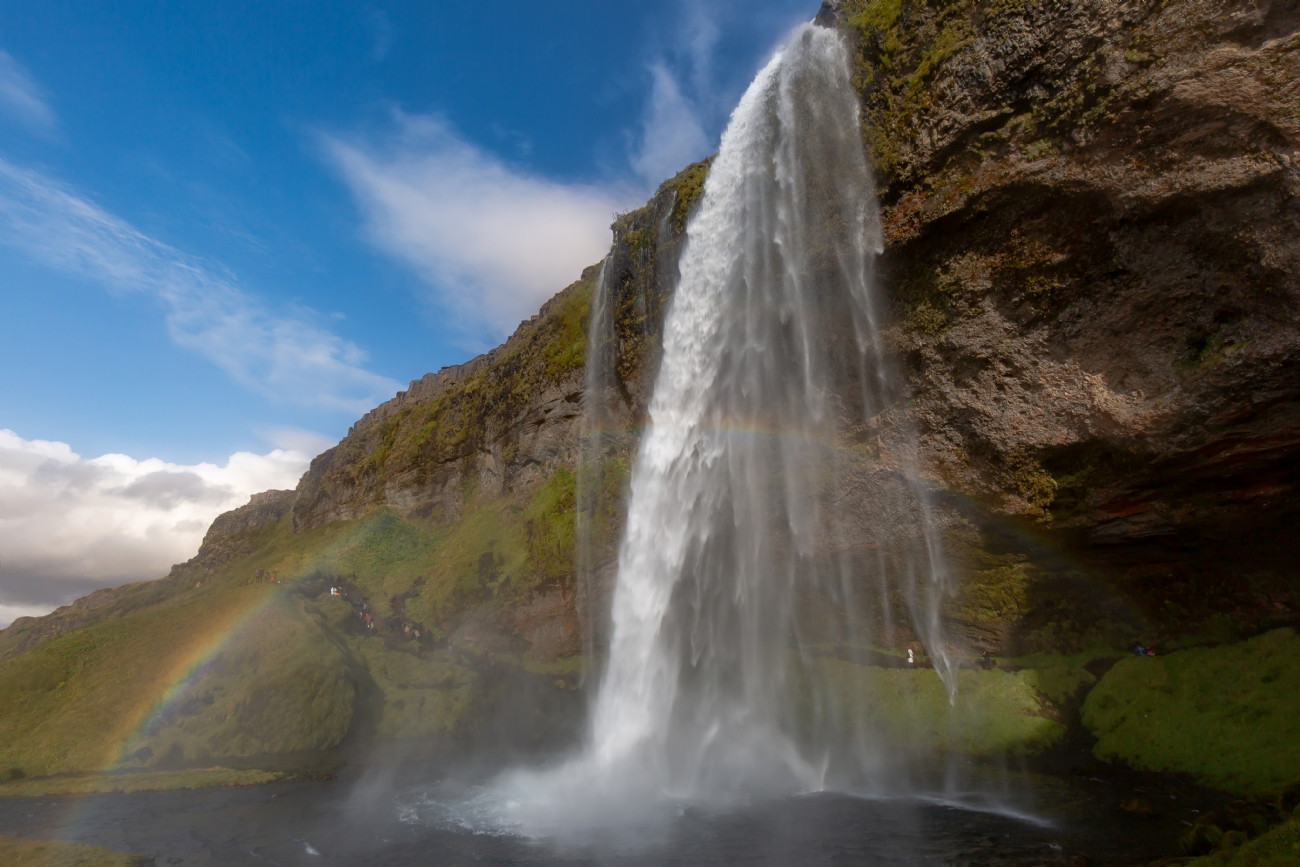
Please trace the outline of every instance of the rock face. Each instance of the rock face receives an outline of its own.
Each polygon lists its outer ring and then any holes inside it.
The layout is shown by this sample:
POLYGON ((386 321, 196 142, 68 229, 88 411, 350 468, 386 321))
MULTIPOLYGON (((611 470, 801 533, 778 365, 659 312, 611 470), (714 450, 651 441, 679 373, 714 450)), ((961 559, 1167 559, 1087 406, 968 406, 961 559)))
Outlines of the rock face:
POLYGON ((1294 3, 1108 2, 953 3, 936 5, 846 2, 839 11, 840 23, 857 42, 866 139, 878 167, 887 239, 883 273, 895 307, 894 343, 910 377, 915 417, 931 474, 943 487, 980 503, 976 523, 1010 516, 1104 571, 1124 568, 1146 596, 1185 608, 1230 607, 1248 615, 1297 611, 1287 530, 1296 517, 1300 435, 1300 199, 1300 168, 1294 160, 1300 124, 1300 11, 1294 3))

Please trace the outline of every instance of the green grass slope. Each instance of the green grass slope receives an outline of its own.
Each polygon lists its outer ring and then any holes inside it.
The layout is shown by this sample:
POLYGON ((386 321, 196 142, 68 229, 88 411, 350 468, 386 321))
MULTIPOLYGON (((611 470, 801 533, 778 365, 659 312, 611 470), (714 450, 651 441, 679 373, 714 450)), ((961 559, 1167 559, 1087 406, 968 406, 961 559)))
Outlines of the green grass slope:
POLYGON ((1158 657, 1127 658, 1115 665, 1089 694, 1082 709, 1082 722, 1099 738, 1093 753, 1106 761, 1120 760, 1138 769, 1189 772, 1212 786, 1239 793, 1279 788, 1300 780, 1300 636, 1285 627, 1236 644, 1210 648, 1193 648, 1158 657))
POLYGON ((980 756, 1039 751, 1063 737, 1066 727, 1050 718, 1053 708, 1036 688, 1036 672, 964 669, 957 672, 957 696, 950 702, 946 686, 934 670, 927 668, 910 669, 864 666, 833 659, 817 659, 815 674, 830 692, 830 707, 814 708, 806 688, 802 704, 806 715, 822 714, 835 726, 852 726, 857 719, 874 739, 905 755, 957 753, 980 756))

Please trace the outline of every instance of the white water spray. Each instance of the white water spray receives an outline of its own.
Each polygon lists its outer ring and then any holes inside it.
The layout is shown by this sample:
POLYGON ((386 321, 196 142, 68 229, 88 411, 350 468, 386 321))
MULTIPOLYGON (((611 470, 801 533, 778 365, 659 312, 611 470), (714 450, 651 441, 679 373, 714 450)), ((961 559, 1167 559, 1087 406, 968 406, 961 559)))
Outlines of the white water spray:
POLYGON ((864 528, 849 491, 871 454, 860 431, 899 394, 887 371, 878 326, 871 264, 882 248, 878 212, 844 46, 836 32, 808 24, 760 71, 732 115, 686 235, 677 288, 665 323, 662 363, 633 473, 626 531, 619 553, 608 662, 592 712, 590 742, 582 755, 558 770, 520 780, 514 816, 525 825, 557 821, 567 812, 581 811, 597 827, 602 814, 627 814, 627 798, 664 797, 726 803, 759 793, 819 790, 831 761, 870 759, 870 734, 854 723, 854 702, 825 680, 809 648, 826 641, 869 646, 873 625, 855 613, 869 588, 888 625, 892 601, 900 598, 940 677, 954 687, 937 609, 945 586, 942 559, 922 491, 906 465, 872 470, 881 492, 876 511, 899 526, 864 528))

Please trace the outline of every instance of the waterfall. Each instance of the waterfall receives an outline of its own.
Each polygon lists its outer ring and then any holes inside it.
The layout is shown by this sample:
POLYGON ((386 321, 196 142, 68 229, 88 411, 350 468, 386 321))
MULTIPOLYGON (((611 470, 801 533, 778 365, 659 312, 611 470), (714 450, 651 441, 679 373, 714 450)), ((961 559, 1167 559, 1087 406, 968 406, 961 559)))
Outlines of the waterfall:
POLYGON ((756 76, 733 113, 687 231, 679 265, 680 278, 664 325, 662 362, 633 470, 625 534, 619 549, 608 659, 591 712, 589 744, 578 759, 529 783, 546 783, 543 801, 559 812, 576 799, 598 812, 630 793, 725 802, 761 793, 822 788, 829 764, 870 763, 877 748, 858 711, 872 698, 828 683, 817 654, 838 646, 864 648, 889 638, 899 603, 951 694, 955 682, 937 616, 946 578, 929 508, 913 468, 914 436, 890 463, 874 450, 867 421, 889 411, 900 395, 882 345, 872 265, 882 249, 878 210, 844 44, 836 31, 805 24, 756 76))

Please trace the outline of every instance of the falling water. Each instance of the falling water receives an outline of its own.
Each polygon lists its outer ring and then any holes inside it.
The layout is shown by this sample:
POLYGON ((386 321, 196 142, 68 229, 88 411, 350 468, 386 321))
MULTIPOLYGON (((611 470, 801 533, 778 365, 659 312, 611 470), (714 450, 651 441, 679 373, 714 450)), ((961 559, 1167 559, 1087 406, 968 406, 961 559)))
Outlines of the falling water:
POLYGON ((882 246, 878 212, 844 46, 834 31, 806 24, 760 72, 734 111, 687 232, 676 291, 664 327, 663 358, 633 473, 625 534, 618 556, 607 664, 592 711, 589 745, 578 759, 540 779, 547 795, 532 800, 562 811, 581 791, 583 803, 612 809, 621 796, 650 795, 727 802, 764 792, 817 790, 825 785, 828 768, 857 763, 867 770, 881 753, 859 711, 872 698, 828 681, 816 651, 831 646, 869 647, 890 641, 899 607, 952 693, 953 678, 938 614, 945 576, 928 506, 909 464, 914 437, 886 457, 867 422, 889 412, 900 393, 889 372, 879 326, 872 265, 882 246))

